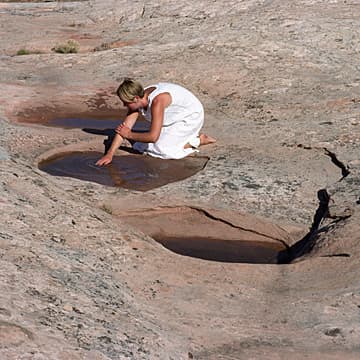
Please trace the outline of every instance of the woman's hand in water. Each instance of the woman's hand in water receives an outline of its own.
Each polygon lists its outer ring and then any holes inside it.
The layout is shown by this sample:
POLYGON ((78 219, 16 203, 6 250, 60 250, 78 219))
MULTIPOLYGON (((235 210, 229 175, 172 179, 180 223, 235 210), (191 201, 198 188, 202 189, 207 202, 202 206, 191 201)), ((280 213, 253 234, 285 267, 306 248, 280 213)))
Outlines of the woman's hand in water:
POLYGON ((115 130, 115 132, 120 135, 124 138, 129 139, 131 135, 131 129, 128 127, 123 123, 122 122, 115 130))
POLYGON ((107 154, 105 155, 96 162, 97 167, 98 166, 102 166, 110 164, 112 161, 113 156, 111 154, 107 154))

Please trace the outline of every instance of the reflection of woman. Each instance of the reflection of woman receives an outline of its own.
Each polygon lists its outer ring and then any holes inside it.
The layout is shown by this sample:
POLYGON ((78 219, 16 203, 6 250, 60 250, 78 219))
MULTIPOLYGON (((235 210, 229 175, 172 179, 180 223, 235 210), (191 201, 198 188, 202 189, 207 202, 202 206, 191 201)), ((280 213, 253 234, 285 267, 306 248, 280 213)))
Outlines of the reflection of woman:
POLYGON ((180 159, 194 152, 199 146, 214 143, 215 139, 200 132, 204 119, 204 111, 201 103, 191 92, 181 86, 170 83, 160 83, 148 87, 144 89, 139 82, 126 78, 119 87, 117 93, 120 99, 128 109, 128 114, 123 123, 116 128, 116 135, 108 151, 96 164, 101 166, 111 163, 115 152, 125 137, 133 143, 134 149, 152 156, 167 159, 180 159), (140 112, 151 123, 150 130, 144 133, 131 132, 140 112))
POLYGON ((119 168, 115 167, 112 165, 108 167, 107 168, 108 172, 113 183, 112 185, 119 187, 123 185, 125 181, 124 180, 121 176, 121 174, 119 170, 119 168))

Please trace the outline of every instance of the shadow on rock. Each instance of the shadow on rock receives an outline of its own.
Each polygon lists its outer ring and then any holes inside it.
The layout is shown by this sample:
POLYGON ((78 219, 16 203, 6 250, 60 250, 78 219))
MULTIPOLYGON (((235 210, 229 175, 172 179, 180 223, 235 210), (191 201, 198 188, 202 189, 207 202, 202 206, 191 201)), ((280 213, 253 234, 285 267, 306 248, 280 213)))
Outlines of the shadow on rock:
POLYGON ((314 247, 321 234, 325 233, 335 226, 338 222, 347 218, 351 216, 351 215, 342 216, 338 217, 336 216, 334 217, 330 215, 329 210, 329 206, 330 196, 326 189, 320 189, 317 194, 319 201, 319 205, 315 213, 312 225, 308 233, 304 237, 289 248, 283 251, 279 252, 278 257, 278 264, 288 264, 310 253, 314 247), (333 219, 330 223, 321 227, 320 226, 322 222, 325 218, 333 219))

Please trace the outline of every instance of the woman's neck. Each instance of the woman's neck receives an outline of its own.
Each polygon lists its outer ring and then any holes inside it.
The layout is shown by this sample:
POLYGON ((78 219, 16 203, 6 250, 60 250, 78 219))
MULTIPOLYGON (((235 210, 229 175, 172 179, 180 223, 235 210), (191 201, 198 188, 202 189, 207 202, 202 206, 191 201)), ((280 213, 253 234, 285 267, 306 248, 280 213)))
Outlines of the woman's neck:
POLYGON ((143 98, 144 100, 143 109, 146 111, 148 107, 149 101, 149 95, 157 88, 155 87, 149 87, 151 88, 147 88, 144 93, 144 98, 143 98))

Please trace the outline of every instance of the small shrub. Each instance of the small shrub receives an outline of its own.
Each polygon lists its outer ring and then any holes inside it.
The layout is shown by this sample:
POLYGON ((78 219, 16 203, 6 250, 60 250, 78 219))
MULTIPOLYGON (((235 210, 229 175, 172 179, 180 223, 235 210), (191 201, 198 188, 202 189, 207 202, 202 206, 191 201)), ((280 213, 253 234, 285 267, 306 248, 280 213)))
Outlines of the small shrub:
POLYGON ((111 215, 112 215, 113 212, 111 207, 105 204, 103 204, 101 208, 102 210, 111 215))
POLYGON ((18 50, 16 54, 17 55, 26 55, 37 54, 41 54, 42 52, 38 50, 29 50, 24 48, 19 50, 18 50))
POLYGON ((73 53, 77 53, 79 50, 79 45, 76 41, 72 40, 68 40, 65 44, 61 44, 51 49, 55 52, 58 53, 66 54, 73 53))
POLYGON ((28 50, 26 49, 25 49, 21 49, 17 51, 16 55, 28 55, 32 53, 28 50))
POLYGON ((111 49, 111 45, 108 43, 102 43, 102 44, 94 48, 95 53, 97 51, 103 51, 111 49))

